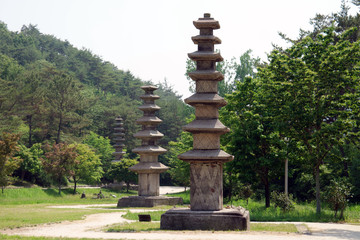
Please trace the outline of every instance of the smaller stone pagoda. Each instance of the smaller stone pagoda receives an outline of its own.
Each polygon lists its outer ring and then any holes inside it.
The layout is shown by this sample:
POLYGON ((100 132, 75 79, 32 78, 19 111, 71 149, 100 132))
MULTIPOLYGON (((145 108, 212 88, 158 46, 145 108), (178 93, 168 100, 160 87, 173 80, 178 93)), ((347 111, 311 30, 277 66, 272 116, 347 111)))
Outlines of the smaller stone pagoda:
POLYGON ((124 136, 125 136, 124 131, 123 124, 123 120, 119 115, 117 118, 116 116, 115 122, 114 135, 113 133, 114 139, 112 140, 116 143, 112 146, 115 148, 115 152, 113 152, 113 154, 115 158, 116 159, 111 162, 117 162, 121 161, 122 157, 125 153, 123 150, 124 145, 123 142, 125 141, 124 136))
POLYGON ((141 145, 132 151, 140 155, 140 162, 128 169, 137 173, 138 173, 138 196, 132 196, 119 199, 117 207, 151 207, 159 205, 173 205, 182 204, 182 198, 172 197, 164 197, 159 195, 160 177, 160 173, 165 172, 169 168, 158 161, 158 156, 166 152, 164 148, 157 146, 157 141, 164 136, 156 128, 157 125, 163 121, 154 114, 161 108, 153 102, 161 97, 152 93, 158 88, 154 86, 143 86, 141 87, 146 93, 140 97, 143 101, 143 105, 138 108, 145 113, 139 120, 135 121, 142 126, 142 130, 133 135, 135 137, 141 140, 141 145))

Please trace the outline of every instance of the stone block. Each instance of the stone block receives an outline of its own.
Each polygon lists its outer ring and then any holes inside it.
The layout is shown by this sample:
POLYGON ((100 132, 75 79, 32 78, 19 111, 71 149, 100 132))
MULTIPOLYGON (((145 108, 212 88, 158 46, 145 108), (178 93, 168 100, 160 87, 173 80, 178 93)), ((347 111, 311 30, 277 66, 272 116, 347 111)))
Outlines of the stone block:
POLYGON ((127 197, 124 197, 118 200, 117 208, 126 207, 151 207, 163 205, 170 205, 174 206, 175 205, 179 205, 183 204, 183 199, 179 197, 173 197, 153 196, 131 196, 127 197))
POLYGON ((250 230, 250 221, 249 212, 243 208, 224 209, 217 211, 193 211, 189 209, 184 209, 180 208, 178 209, 174 208, 174 209, 169 210, 161 216, 161 223, 160 228, 164 230, 220 230, 224 231, 231 230, 250 230))

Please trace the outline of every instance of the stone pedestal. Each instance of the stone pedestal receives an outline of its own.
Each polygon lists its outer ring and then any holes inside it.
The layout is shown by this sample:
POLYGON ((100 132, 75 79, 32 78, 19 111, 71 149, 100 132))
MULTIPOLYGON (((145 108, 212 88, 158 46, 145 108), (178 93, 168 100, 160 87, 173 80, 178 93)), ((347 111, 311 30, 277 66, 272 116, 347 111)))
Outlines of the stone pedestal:
POLYGON ((230 130, 220 122, 218 118, 219 116, 218 109, 226 105, 226 101, 222 97, 217 94, 218 88, 218 82, 223 80, 223 76, 220 72, 216 71, 216 62, 223 61, 220 53, 214 51, 214 44, 218 44, 222 41, 213 35, 213 30, 220 28, 219 22, 210 17, 210 14, 204 14, 204 18, 199 18, 199 20, 194 22, 195 27, 200 30, 200 35, 192 37, 193 42, 198 45, 198 51, 188 54, 189 58, 195 61, 197 66, 195 71, 188 74, 196 83, 196 93, 184 101, 195 108, 195 120, 182 128, 193 134, 193 150, 189 151, 178 156, 179 159, 190 163, 190 210, 182 210, 174 209, 166 212, 161 218, 161 229, 192 230, 245 230, 249 229, 249 215, 248 211, 239 209, 223 210, 223 163, 233 160, 233 156, 221 150, 220 149, 220 136, 230 130))
POLYGON ((142 130, 133 135, 133 136, 142 140, 141 146, 133 149, 133 152, 140 155, 140 162, 128 169, 135 172, 138 174, 138 196, 127 197, 119 199, 117 207, 151 207, 159 205, 173 205, 182 204, 182 198, 175 198, 177 197, 170 198, 159 195, 160 177, 160 173, 164 172, 169 168, 158 161, 158 155, 165 153, 165 149, 157 145, 157 140, 163 137, 163 134, 158 131, 155 127, 163 121, 155 116, 155 112, 161 108, 153 102, 160 97, 152 92, 158 88, 154 86, 143 86, 141 87, 146 93, 140 97, 143 101, 143 105, 138 108, 144 112, 144 116, 137 120, 138 124, 142 125, 142 130))
POLYGON ((162 215, 161 220, 161 224, 160 228, 166 230, 240 230, 249 230, 250 223, 248 211, 242 208, 226 209, 221 210, 217 211, 195 211, 188 209, 183 209, 181 208, 177 209, 175 208, 168 211, 162 215))
POLYGON ((153 207, 163 205, 173 205, 171 206, 183 204, 182 199, 183 198, 174 197, 154 196, 131 196, 127 197, 120 198, 117 205, 117 207, 153 207))

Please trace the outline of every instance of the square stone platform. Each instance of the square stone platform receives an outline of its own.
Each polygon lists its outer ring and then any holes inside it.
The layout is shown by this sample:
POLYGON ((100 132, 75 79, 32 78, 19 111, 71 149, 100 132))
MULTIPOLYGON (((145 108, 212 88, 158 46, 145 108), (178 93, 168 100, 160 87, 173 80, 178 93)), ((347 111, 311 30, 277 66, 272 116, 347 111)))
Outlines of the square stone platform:
POLYGON ((183 204, 183 199, 179 197, 174 197, 154 196, 127 196, 129 197, 124 197, 118 200, 117 208, 126 207, 152 207, 162 205, 179 205, 183 204))
POLYGON ((174 208, 161 215, 161 221, 160 228, 164 230, 225 230, 250 230, 250 221, 249 212, 243 208, 239 208, 225 209, 217 211, 192 211, 189 209, 177 208, 179 209, 174 208))

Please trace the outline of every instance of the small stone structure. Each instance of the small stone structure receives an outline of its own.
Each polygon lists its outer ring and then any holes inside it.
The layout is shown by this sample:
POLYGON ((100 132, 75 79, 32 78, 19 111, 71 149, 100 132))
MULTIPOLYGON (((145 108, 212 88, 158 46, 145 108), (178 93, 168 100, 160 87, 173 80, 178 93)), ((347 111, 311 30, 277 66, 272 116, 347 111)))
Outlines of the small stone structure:
POLYGON ((198 45, 198 51, 188 54, 189 58, 197 62, 197 70, 188 74, 196 83, 196 93, 184 101, 194 107, 196 119, 184 127, 183 129, 193 134, 193 149, 178 156, 180 160, 190 162, 190 195, 191 209, 171 209, 161 216, 161 229, 184 230, 245 230, 249 229, 249 212, 242 208, 223 209, 223 163, 229 161, 233 160, 233 156, 228 154, 220 149, 220 136, 230 130, 220 122, 218 118, 219 116, 218 109, 226 105, 226 101, 217 94, 218 90, 218 82, 223 80, 223 76, 220 72, 216 71, 216 62, 223 61, 220 53, 214 51, 214 44, 220 44, 221 40, 213 35, 213 30, 220 28, 219 22, 210 17, 210 14, 204 14, 204 18, 199 18, 199 20, 194 22, 195 27, 200 30, 200 35, 192 37, 193 42, 198 45))
POLYGON ((113 154, 115 158, 112 162, 117 162, 121 161, 122 157, 125 153, 123 150, 124 145, 123 142, 125 141, 124 136, 125 136, 124 132, 123 123, 123 119, 119 116, 115 118, 115 120, 114 137, 113 141, 116 143, 112 146, 115 148, 115 152, 113 152, 113 154))
POLYGON ((117 207, 151 207, 159 205, 173 205, 182 204, 182 198, 172 197, 167 197, 159 196, 160 177, 159 174, 168 170, 168 167, 159 162, 158 161, 158 155, 165 153, 165 149, 157 145, 157 140, 163 137, 163 134, 158 131, 155 127, 163 121, 156 116, 155 117, 155 112, 161 108, 153 102, 160 97, 152 92, 158 88, 154 86, 143 86, 141 87, 146 93, 140 97, 143 101, 143 105, 138 108, 145 113, 139 120, 135 121, 142 126, 142 130, 133 135, 133 136, 142 140, 142 145, 132 150, 134 153, 140 154, 140 162, 128 169, 137 173, 138 173, 138 196, 132 196, 119 199, 117 207))

